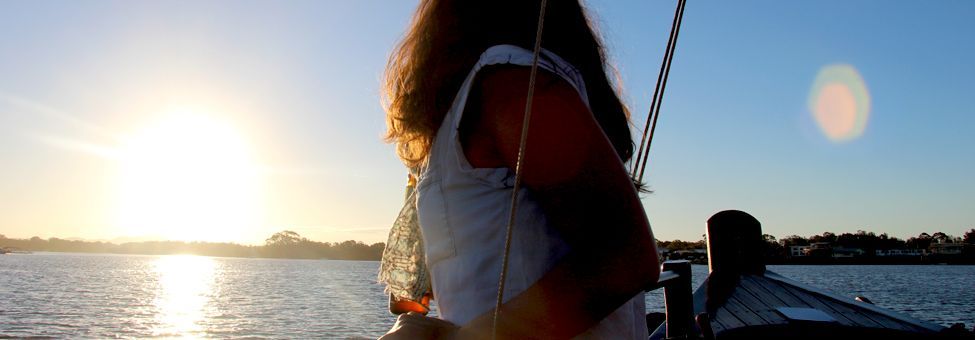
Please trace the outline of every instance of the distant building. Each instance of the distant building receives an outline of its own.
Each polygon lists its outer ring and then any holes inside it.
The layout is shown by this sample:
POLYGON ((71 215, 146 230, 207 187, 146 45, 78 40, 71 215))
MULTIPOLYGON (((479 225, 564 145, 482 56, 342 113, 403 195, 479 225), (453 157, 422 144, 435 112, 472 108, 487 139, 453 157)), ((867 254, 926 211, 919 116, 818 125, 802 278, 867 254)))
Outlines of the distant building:
POLYGON ((792 245, 794 246, 790 246, 790 251, 789 253, 790 257, 802 257, 807 256, 808 251, 810 247, 808 246, 802 246, 792 245))
POLYGON ((832 257, 832 249, 831 245, 827 242, 818 242, 810 245, 808 248, 803 251, 806 256, 819 257, 832 257))
POLYGON ((879 249, 875 251, 875 255, 879 257, 892 256, 923 256, 928 254, 928 251, 925 249, 887 249, 885 250, 879 249))
POLYGON ((936 243, 930 245, 930 250, 932 254, 947 255, 961 255, 965 248, 966 244, 960 243, 936 243))
POLYGON ((849 258, 861 256, 865 253, 862 249, 856 248, 834 247, 836 248, 832 248, 832 258, 849 258))

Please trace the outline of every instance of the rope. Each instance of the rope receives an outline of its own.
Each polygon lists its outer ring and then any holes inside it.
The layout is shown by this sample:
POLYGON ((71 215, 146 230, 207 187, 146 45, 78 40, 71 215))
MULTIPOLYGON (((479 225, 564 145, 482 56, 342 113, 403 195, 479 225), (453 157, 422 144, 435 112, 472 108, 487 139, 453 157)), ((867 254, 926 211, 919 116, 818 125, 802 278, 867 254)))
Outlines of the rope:
POLYGON ((649 158, 649 152, 659 114, 663 96, 666 86, 680 28, 686 0, 679 0, 675 13, 670 36, 667 45, 664 58, 661 65, 651 103, 639 150, 637 154, 637 158, 633 164, 631 176, 637 183, 642 183, 645 171, 649 158))
POLYGON ((502 303, 509 262, 509 256, 513 230, 516 214, 518 194, 520 189, 523 172, 523 166, 531 114, 531 110, 541 44, 547 0, 541 0, 540 9, 534 45, 532 62, 522 130, 515 169, 515 180, 512 192, 512 197, 509 218, 507 224, 501 271, 499 281, 492 328, 492 338, 497 340, 497 330, 502 303))

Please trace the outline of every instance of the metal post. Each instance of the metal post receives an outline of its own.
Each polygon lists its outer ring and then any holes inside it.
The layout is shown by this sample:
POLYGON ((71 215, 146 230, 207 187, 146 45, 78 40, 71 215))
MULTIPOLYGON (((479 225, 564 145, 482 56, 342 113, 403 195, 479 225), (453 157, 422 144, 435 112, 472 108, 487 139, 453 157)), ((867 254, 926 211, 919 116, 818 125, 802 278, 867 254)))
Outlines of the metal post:
POLYGON ((666 317, 666 338, 688 338, 693 330, 693 324, 691 276, 691 266, 689 261, 685 260, 667 261, 662 264, 662 271, 671 271, 678 275, 678 277, 664 286, 665 307, 666 317))

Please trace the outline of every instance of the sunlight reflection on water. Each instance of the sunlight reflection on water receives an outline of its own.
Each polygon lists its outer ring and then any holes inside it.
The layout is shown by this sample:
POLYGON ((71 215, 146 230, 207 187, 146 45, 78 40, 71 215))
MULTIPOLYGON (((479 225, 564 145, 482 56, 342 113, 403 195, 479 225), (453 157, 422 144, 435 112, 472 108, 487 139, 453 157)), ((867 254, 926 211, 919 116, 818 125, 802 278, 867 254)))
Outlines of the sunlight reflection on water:
POLYGON ((196 256, 177 255, 160 257, 154 262, 158 283, 157 294, 154 304, 158 310, 157 317, 158 324, 152 333, 157 336, 200 336, 205 334, 205 310, 209 304, 212 293, 216 263, 212 258, 196 256))

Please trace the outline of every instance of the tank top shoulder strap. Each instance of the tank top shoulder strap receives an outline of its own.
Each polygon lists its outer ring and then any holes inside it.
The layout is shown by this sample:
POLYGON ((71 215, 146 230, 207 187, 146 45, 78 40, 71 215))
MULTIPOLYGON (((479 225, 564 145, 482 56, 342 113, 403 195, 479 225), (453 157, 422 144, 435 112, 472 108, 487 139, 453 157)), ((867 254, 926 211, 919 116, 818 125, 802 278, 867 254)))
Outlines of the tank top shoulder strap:
MULTIPOLYGON (((462 85, 448 114, 448 118, 451 122, 452 131, 456 132, 461 120, 469 92, 473 85, 473 81, 477 73, 486 66, 507 64, 531 67, 533 60, 533 52, 515 45, 495 45, 484 51, 462 85)), ((577 68, 550 51, 542 49, 538 64, 539 68, 558 75, 576 89, 585 105, 589 106, 589 101, 582 75, 577 68)))

